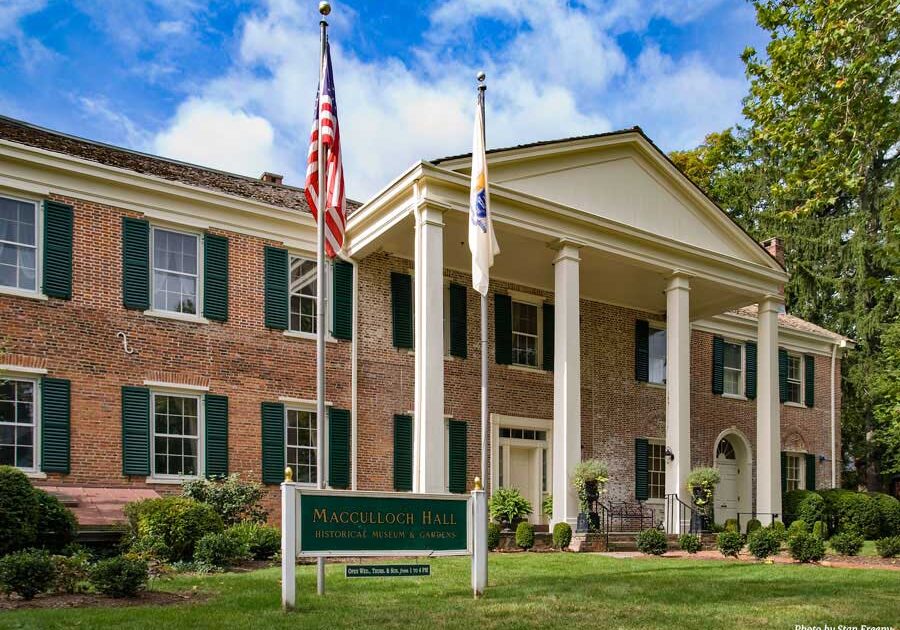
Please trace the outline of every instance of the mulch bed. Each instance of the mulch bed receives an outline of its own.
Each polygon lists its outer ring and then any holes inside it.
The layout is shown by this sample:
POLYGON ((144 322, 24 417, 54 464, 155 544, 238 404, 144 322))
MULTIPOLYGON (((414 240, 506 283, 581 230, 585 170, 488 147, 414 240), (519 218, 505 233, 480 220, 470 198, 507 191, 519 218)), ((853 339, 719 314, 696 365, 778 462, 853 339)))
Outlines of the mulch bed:
POLYGON ((31 600, 25 600, 15 596, 0 597, 0 611, 26 609, 51 609, 97 607, 123 607, 157 605, 174 605, 186 603, 195 603, 207 599, 209 595, 198 590, 193 590, 179 593, 159 591, 143 591, 133 598, 113 598, 91 593, 81 594, 47 594, 39 595, 31 600))

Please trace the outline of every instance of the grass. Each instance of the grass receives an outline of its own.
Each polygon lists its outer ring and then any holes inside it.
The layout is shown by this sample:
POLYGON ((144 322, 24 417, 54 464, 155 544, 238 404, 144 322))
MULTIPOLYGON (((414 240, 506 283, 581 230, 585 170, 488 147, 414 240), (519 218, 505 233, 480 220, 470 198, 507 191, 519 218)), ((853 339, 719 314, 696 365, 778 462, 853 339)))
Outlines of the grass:
POLYGON ((490 585, 486 599, 472 601, 468 558, 431 559, 432 577, 410 578, 344 579, 342 565, 328 565, 326 596, 316 597, 314 567, 298 567, 298 612, 286 615, 280 611, 279 569, 273 568, 250 573, 179 577, 156 586, 166 590, 202 589, 212 596, 203 602, 178 606, 40 610, 26 610, 0 613, 0 628, 211 628, 265 628, 425 628, 448 627, 481 628, 718 628, 722 627, 791 628, 795 625, 899 625, 900 611, 897 605, 900 572, 789 565, 667 559, 622 559, 583 554, 492 554, 490 558, 490 585))

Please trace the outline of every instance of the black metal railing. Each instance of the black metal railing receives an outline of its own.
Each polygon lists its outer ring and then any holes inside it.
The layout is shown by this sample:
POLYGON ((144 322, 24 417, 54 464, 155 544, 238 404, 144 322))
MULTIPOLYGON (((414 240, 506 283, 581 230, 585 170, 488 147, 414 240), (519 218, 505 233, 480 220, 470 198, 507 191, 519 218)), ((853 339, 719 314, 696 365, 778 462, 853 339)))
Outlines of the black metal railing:
POLYGON ((641 502, 617 501, 610 501, 605 505, 606 523, 605 530, 609 533, 626 533, 637 532, 655 526, 655 514, 653 509, 646 506, 641 502))
POLYGON ((682 501, 677 494, 666 494, 665 517, 665 529, 666 533, 672 533, 679 532, 684 533, 699 534, 705 529, 703 519, 700 513, 692 506, 682 501))

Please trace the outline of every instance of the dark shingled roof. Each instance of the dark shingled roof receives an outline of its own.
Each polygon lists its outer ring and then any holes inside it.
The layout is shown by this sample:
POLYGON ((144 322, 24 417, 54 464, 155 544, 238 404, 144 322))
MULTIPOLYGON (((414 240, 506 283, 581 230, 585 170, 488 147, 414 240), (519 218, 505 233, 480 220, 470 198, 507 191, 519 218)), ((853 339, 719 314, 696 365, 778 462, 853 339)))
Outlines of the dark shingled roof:
MULTIPOLYGON (((189 185, 225 193, 280 207, 309 212, 303 188, 267 182, 254 178, 169 159, 85 139, 40 127, 25 122, 0 115, 0 139, 77 157, 98 163, 189 185)), ((361 204, 347 199, 348 214, 361 204)))

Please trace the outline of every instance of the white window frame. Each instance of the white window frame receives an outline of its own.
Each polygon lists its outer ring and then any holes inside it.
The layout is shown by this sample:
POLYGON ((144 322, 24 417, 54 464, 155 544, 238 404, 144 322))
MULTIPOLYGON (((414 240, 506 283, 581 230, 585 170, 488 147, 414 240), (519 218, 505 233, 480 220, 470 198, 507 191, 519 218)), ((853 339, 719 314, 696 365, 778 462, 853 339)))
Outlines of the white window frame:
POLYGON ((740 340, 725 338, 723 344, 738 346, 740 350, 739 368, 734 368, 726 366, 724 359, 725 351, 723 347, 723 397, 742 399, 746 399, 746 345, 744 341, 740 340), (724 374, 727 372, 738 372, 738 392, 728 392, 725 388, 726 381, 724 374))
MULTIPOLYGON (((316 254, 303 251, 289 251, 288 256, 288 328, 282 332, 285 336, 316 340, 317 336, 315 332, 311 333, 291 329, 291 314, 290 301, 292 294, 290 284, 291 266, 292 260, 299 258, 314 262, 316 262, 316 254)), ((333 267, 333 262, 326 258, 324 280, 326 291, 324 298, 325 314, 325 331, 326 341, 335 341, 332 335, 333 321, 333 283, 332 279, 333 267)))
POLYGON ((534 296, 515 293, 511 293, 510 317, 511 335, 511 346, 512 361, 511 365, 520 368, 543 371, 543 299, 538 296, 534 296), (515 327, 515 318, 513 314, 516 303, 527 306, 535 307, 536 311, 536 334, 532 335, 528 333, 516 332, 515 327), (535 338, 535 364, 532 365, 515 362, 515 345, 514 343, 516 335, 521 335, 535 338))
POLYGON ((648 472, 648 499, 644 502, 651 503, 660 503, 664 502, 666 494, 666 467, 667 461, 665 453, 665 441, 658 439, 648 438, 648 464, 647 468, 648 472), (660 474, 660 471, 662 476, 661 493, 657 498, 652 495, 651 488, 660 485, 652 483, 652 475, 656 474, 660 474), (662 470, 659 471, 651 467, 651 463, 658 459, 662 465, 662 470), (654 457, 653 451, 658 449, 660 453, 660 457, 654 457))
MULTIPOLYGON (((27 468, 15 466, 19 470, 31 476, 40 474, 40 430, 41 426, 40 409, 41 405, 40 394, 40 379, 26 377, 15 374, 8 374, 0 373, 0 381, 7 381, 28 382, 32 384, 34 393, 33 412, 32 416, 33 424, 33 450, 32 467, 27 468)), ((13 428, 18 424, 9 423, 13 428)))
POLYGON ((786 380, 788 387, 786 394, 789 396, 790 388, 790 383, 795 383, 799 386, 797 388, 799 400, 795 401, 787 398, 784 404, 792 406, 804 407, 805 385, 805 380, 804 376, 805 368, 805 359, 804 355, 790 351, 786 354, 788 358, 786 380), (798 379, 790 379, 790 365, 791 359, 797 359, 798 363, 798 379))
MULTIPOLYGON (((307 450, 312 450, 317 453, 316 464, 316 482, 296 482, 298 486, 316 488, 323 478, 325 471, 323 464, 328 449, 327 444, 327 425, 324 419, 320 426, 323 433, 323 442, 324 451, 320 457, 318 451, 318 434, 317 437, 315 447, 307 450)), ((292 411, 311 413, 315 416, 317 412, 315 404, 298 404, 285 404, 284 417, 284 452, 285 466, 289 466, 288 461, 288 448, 308 448, 306 447, 291 447, 288 442, 288 413, 292 411)), ((317 433, 320 425, 317 418, 316 427, 317 433)), ((326 405, 326 419, 328 408, 326 405)), ((295 475, 295 480, 299 478, 295 475)))
MULTIPOLYGON (((5 194, 0 194, 0 197, 14 201, 32 204, 35 209, 35 289, 24 289, 16 287, 0 286, 0 293, 5 294, 36 298, 45 298, 42 291, 43 235, 43 220, 42 203, 36 199, 5 194)), ((21 244, 8 241, 1 242, 21 246, 21 244)))
POLYGON ((205 477, 205 396, 188 390, 178 389, 151 389, 150 412, 150 481, 177 482, 199 479, 205 477), (197 401, 197 428, 198 434, 197 439, 198 443, 197 454, 197 474, 192 475, 156 473, 155 444, 157 435, 179 437, 172 434, 160 434, 156 433, 155 404, 157 396, 192 398, 197 401))
MULTIPOLYGON (((193 320, 203 320, 203 295, 204 291, 203 282, 204 269, 203 262, 203 234, 197 231, 153 224, 151 225, 149 246, 150 266, 150 305, 149 314, 157 314, 175 318, 193 320), (196 293, 195 313, 187 313, 156 307, 155 300, 155 273, 156 269, 155 260, 155 242, 156 234, 158 230, 190 236, 196 238, 197 248, 196 293)), ((192 274, 160 269, 165 272, 189 276, 192 274)))
POLYGON ((805 453, 797 452, 785 452, 786 461, 785 470, 786 475, 785 484, 786 491, 799 490, 806 490, 805 481, 805 474, 806 460, 805 453), (789 473, 791 469, 791 460, 796 460, 797 479, 795 488, 790 488, 790 477, 789 473))
POLYGON ((664 386, 666 382, 667 356, 667 329, 665 324, 649 321, 648 348, 648 384, 655 385, 664 386), (650 340, 655 332, 662 332, 666 337, 662 356, 663 364, 663 376, 661 380, 653 380, 651 376, 652 372, 652 367, 653 357, 650 340))

